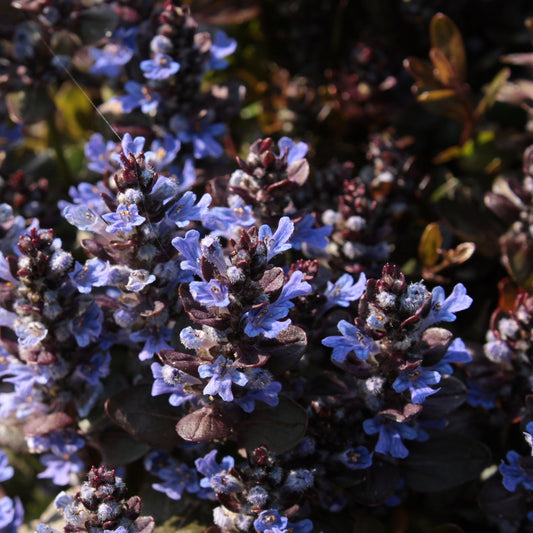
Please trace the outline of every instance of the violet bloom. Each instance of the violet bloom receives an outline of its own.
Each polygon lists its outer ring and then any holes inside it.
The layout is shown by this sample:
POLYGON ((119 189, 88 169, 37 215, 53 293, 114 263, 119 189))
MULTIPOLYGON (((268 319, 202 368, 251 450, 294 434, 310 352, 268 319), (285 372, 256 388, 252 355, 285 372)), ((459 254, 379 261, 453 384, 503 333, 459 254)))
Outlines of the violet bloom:
POLYGON ((229 402, 233 400, 233 394, 231 389, 232 383, 241 386, 245 386, 248 380, 244 373, 238 371, 232 366, 232 362, 228 360, 221 355, 217 359, 214 364, 206 364, 198 366, 198 372, 201 378, 212 377, 202 392, 206 395, 214 395, 218 394, 224 401, 229 402))
POLYGON ((194 393, 186 392, 184 386, 202 383, 199 379, 167 365, 161 365, 158 363, 152 363, 151 368, 154 379, 151 394, 153 396, 170 393, 169 402, 172 406, 177 406, 181 405, 187 401, 191 401, 198 398, 194 393))
POLYGON ((332 226, 324 226, 317 228, 314 227, 315 221, 315 217, 309 213, 304 218, 297 222, 295 222, 294 232, 290 240, 291 246, 299 251, 304 243, 305 244, 314 248, 323 249, 328 245, 328 238, 332 231, 332 226))
POLYGON ((246 321, 244 332, 250 337, 254 337, 262 334, 268 338, 275 338, 282 331, 288 328, 291 323, 290 319, 282 321, 278 319, 286 317, 293 302, 284 302, 277 302, 260 307, 247 312, 243 317, 246 321))
POLYGON ((93 287, 101 287, 108 284, 110 266, 108 261, 105 262, 100 259, 95 257, 87 260, 84 265, 76 261, 75 266, 73 271, 69 273, 69 277, 73 282, 80 293, 87 294, 91 292, 93 287))
POLYGON ((69 327, 70 331, 75 338, 79 347, 87 347, 91 342, 95 342, 99 337, 102 331, 103 317, 103 312, 97 304, 94 301, 85 311, 69 322, 69 327))
POLYGON ((201 266, 202 253, 199 242, 200 238, 199 232, 195 230, 189 230, 185 235, 185 237, 177 237, 172 240, 172 244, 180 253, 184 260, 181 261, 180 265, 182 270, 188 270, 202 277, 201 266))
POLYGON ((114 167, 109 162, 110 158, 116 147, 116 143, 112 141, 105 142, 103 136, 98 133, 92 134, 89 140, 85 145, 85 156, 89 161, 88 168, 94 172, 102 174, 106 171, 113 171, 114 167))
POLYGON ((131 204, 127 206, 123 203, 119 204, 115 213, 104 214, 102 217, 105 221, 111 224, 106 227, 106 231, 110 233, 115 233, 118 231, 131 232, 135 226, 141 225, 146 219, 146 218, 138 214, 138 209, 136 204, 131 204))
POLYGON ((229 201, 231 207, 222 207, 218 206, 211 209, 202 220, 203 226, 214 231, 210 232, 212 236, 224 236, 229 238, 236 233, 255 224, 255 219, 252 206, 246 205, 240 197, 230 196, 229 201))
POLYGON ((191 282, 189 286, 191 294, 197 302, 205 306, 227 307, 230 304, 228 288, 217 281, 213 279, 208 282, 196 282, 198 281, 191 282))
POLYGON ((466 289, 462 283, 456 284, 451 294, 445 300, 445 293, 443 288, 439 286, 435 287, 432 291, 432 300, 430 312, 426 319, 423 322, 424 327, 443 321, 446 322, 456 321, 455 313, 469 308, 473 300, 466 293, 466 289))
POLYGON ((364 273, 361 273, 357 282, 355 284, 351 275, 346 273, 339 278, 334 284, 332 282, 328 281, 324 295, 327 299, 326 304, 320 309, 320 314, 322 314, 327 310, 335 306, 348 307, 350 303, 359 299, 364 292, 366 287, 366 277, 364 273))
POLYGON ((141 106, 141 111, 145 114, 149 114, 156 111, 161 99, 159 95, 154 91, 135 81, 130 80, 125 83, 124 88, 126 90, 126 94, 121 96, 112 98, 112 101, 116 101, 120 103, 123 113, 128 113, 141 106))
POLYGON ((235 50, 237 46, 236 40, 229 37, 227 35, 223 30, 216 30, 214 34, 213 41, 210 48, 210 56, 208 65, 208 69, 213 70, 221 70, 227 68, 228 62, 224 58, 232 54, 235 50))
POLYGON ((379 437, 374 450, 379 453, 397 458, 406 458, 409 452, 403 443, 402 439, 412 440, 417 438, 418 434, 417 430, 405 424, 391 420, 378 414, 374 418, 363 421, 363 428, 365 432, 370 435, 379 433, 379 437))
MULTIPOLYGON (((130 133, 125 133, 122 139, 121 143, 122 151, 126 155, 132 154, 136 156, 142 154, 143 150, 146 139, 142 136, 138 136, 133 139, 130 133)), ((121 164, 121 160, 119 154, 115 154, 115 160, 121 164)))
POLYGON ((428 396, 438 392, 441 388, 434 389, 429 386, 440 382, 441 376, 438 371, 426 369, 419 366, 417 368, 409 370, 402 370, 392 385, 394 390, 399 393, 409 389, 411 394, 411 401, 416 404, 422 404, 428 396))
POLYGON ((292 248, 292 245, 288 242, 294 230, 294 225, 289 218, 285 216, 280 219, 277 229, 273 235, 271 228, 267 225, 263 225, 259 228, 258 237, 258 241, 263 241, 267 249, 267 260, 269 261, 276 255, 292 248))
POLYGON ((181 499, 184 491, 191 493, 197 493, 200 489, 196 471, 184 464, 177 461, 166 452, 158 450, 149 453, 145 458, 144 463, 146 470, 163 480, 163 483, 156 483, 151 486, 156 490, 164 493, 170 498, 176 500, 181 499))
POLYGON ((22 504, 19 498, 12 499, 6 496, 0 498, 0 533, 17 533, 18 527, 22 525, 24 516, 24 512, 22 504))
POLYGON ((12 478, 14 474, 14 470, 12 466, 9 465, 7 454, 2 450, 0 450, 0 482, 2 482, 12 478))
POLYGON ((367 448, 363 446, 359 446, 357 447, 350 447, 337 456, 340 462, 342 462, 345 466, 351 470, 356 470, 369 468, 372 464, 372 458, 373 454, 369 452, 367 448))
POLYGON ((200 487, 207 489, 212 489, 216 492, 227 492, 221 485, 221 479, 229 481, 229 492, 238 492, 242 491, 242 487, 238 490, 232 490, 239 488, 239 484, 234 482, 238 481, 232 476, 227 474, 235 465, 235 460, 229 455, 223 458, 219 465, 216 460, 217 450, 212 450, 206 455, 195 460, 196 470, 205 476, 200 481, 200 487))
POLYGON ((78 473, 82 471, 84 467, 83 461, 77 456, 77 452, 85 446, 85 441, 72 430, 56 431, 49 435, 50 443, 50 453, 44 454, 41 458, 41 462, 46 468, 44 471, 38 474, 37 478, 50 478, 57 485, 68 485, 71 473, 78 473))
POLYGON ((96 48, 90 48, 89 53, 95 61, 89 71, 91 74, 98 75, 103 75, 109 77, 116 77, 120 75, 122 71, 122 67, 130 61, 133 55, 133 50, 127 46, 120 43, 112 42, 105 45, 102 49, 96 48))
POLYGON ((147 270, 144 269, 132 270, 129 274, 127 283, 124 288, 132 292, 139 292, 143 290, 146 286, 156 281, 156 276, 152 274, 147 270))
POLYGON ((509 464, 505 463, 502 459, 499 470, 503 477, 503 484, 506 489, 511 492, 515 492, 519 484, 521 484, 528 490, 533 490, 533 476, 527 473, 520 467, 518 462, 521 456, 515 451, 509 451, 506 456, 506 458, 509 464))
POLYGON ((177 73, 180 68, 180 64, 172 59, 172 57, 166 54, 158 53, 150 60, 145 60, 140 63, 140 67, 147 79, 156 80, 164 80, 177 73))
POLYGON ((288 137, 281 137, 278 142, 279 151, 281 156, 285 155, 285 151, 288 151, 287 161, 288 165, 305 158, 308 151, 308 146, 306 143, 302 142, 295 143, 293 140, 288 137))
POLYGON ((212 200, 211 196, 207 193, 202 196, 196 205, 194 203, 196 200, 196 195, 190 191, 187 191, 169 210, 167 213, 167 217, 175 223, 177 227, 184 227, 194 220, 202 220, 202 217, 205 215, 212 200))
POLYGON ((226 130, 225 125, 221 123, 209 124, 204 119, 192 125, 186 117, 179 115, 175 115, 171 120, 171 128, 177 135, 181 142, 193 144, 193 155, 195 159, 201 159, 207 157, 220 157, 224 151, 223 147, 214 139, 223 135, 226 130))
POLYGON ((343 363, 350 352, 354 352, 357 357, 362 360, 367 359, 369 355, 375 353, 378 348, 373 340, 365 335, 354 325, 342 319, 337 326, 343 336, 330 336, 325 338, 322 342, 322 344, 334 349, 331 357, 334 362, 343 363))
POLYGON ((453 373, 453 369, 450 363, 467 363, 472 361, 472 357, 465 344, 460 338, 456 338, 449 346, 443 358, 435 365, 431 369, 439 372, 444 375, 449 375, 453 373))
POLYGON ((143 329, 134 332, 130 335, 130 339, 136 342, 144 342, 143 348, 139 354, 139 359, 142 361, 150 359, 161 350, 168 349, 172 349, 169 343, 171 337, 172 331, 163 325, 157 324, 148 324, 143 329))
MULTIPOLYGON (((170 134, 165 134, 164 139, 155 139, 150 146, 150 151, 146 152, 145 155, 146 161, 148 162, 158 171, 173 163, 181 147, 181 142, 170 134)), ((161 181, 161 177, 156 183, 156 185, 161 181)), ((152 189, 152 199, 155 191, 152 189)), ((174 196, 176 191, 172 191, 174 196)), ((177 190, 177 183, 175 188, 177 190)))
POLYGON ((258 532, 263 533, 267 532, 276 528, 280 531, 286 531, 288 523, 288 519, 285 517, 280 515, 277 510, 272 509, 270 510, 265 510, 260 513, 258 518, 253 523, 254 527, 258 532))

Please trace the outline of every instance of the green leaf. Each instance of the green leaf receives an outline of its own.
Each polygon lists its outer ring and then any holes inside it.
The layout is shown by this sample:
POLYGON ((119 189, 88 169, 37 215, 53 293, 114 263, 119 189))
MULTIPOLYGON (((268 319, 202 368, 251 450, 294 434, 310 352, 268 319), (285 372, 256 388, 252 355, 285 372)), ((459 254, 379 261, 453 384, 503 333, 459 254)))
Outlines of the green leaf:
POLYGON ((170 450, 182 442, 176 433, 175 427, 181 416, 180 411, 168 403, 167 395, 151 397, 151 385, 139 385, 122 391, 107 400, 105 406, 106 411, 111 420, 135 438, 155 448, 170 450))
POLYGON ((253 449, 264 444, 276 454, 281 454, 293 448, 304 437, 307 425, 307 416, 305 410, 298 404, 286 397, 280 397, 278 406, 270 407, 258 402, 254 411, 249 418, 239 424, 238 430, 239 434, 239 444, 249 449, 253 449))
POLYGON ((438 50, 443 54, 463 82, 466 78, 466 55, 462 37, 460 31, 452 20, 442 13, 438 13, 432 17, 430 25, 430 37, 432 49, 438 50))
POLYGON ((60 112, 63 125, 70 137, 76 140, 86 139, 87 132, 92 116, 92 105, 87 95, 81 89, 71 82, 65 82, 56 94, 54 98, 55 105, 60 112))
POLYGON ((423 443, 409 443, 410 452, 403 464, 403 474, 408 487, 418 492, 429 493, 447 490, 478 478, 483 469, 489 465, 491 460, 491 453, 487 446, 480 442, 470 439, 457 437, 453 438, 434 439, 423 443))

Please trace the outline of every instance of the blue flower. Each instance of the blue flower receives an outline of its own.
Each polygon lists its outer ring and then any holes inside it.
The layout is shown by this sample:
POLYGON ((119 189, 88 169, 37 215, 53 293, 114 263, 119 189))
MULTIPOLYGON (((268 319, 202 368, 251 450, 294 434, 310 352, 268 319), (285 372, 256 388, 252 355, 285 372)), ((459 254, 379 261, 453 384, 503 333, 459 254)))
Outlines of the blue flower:
POLYGON ((288 300, 298 297, 303 296, 311 292, 312 288, 308 282, 302 281, 303 277, 303 272, 296 269, 292 274, 288 281, 285 283, 279 296, 275 303, 287 305, 292 308, 295 305, 288 300))
POLYGON ((250 337, 254 337, 261 334, 268 338, 275 338, 282 331, 288 328, 291 323, 290 319, 281 322, 279 319, 286 317, 290 308, 294 304, 287 302, 277 302, 260 307, 247 312, 243 317, 246 321, 244 332, 250 337))
POLYGON ((413 369, 402 370, 392 385, 394 390, 399 393, 409 389, 411 394, 411 402, 418 404, 423 403, 428 396, 437 392, 441 388, 434 389, 429 386, 440 382, 441 376, 438 371, 426 369, 419 366, 413 369))
POLYGON ((310 469, 298 468, 300 469, 290 470, 286 477, 285 482, 284 480, 283 488, 291 492, 303 492, 313 486, 314 482, 314 476, 313 471, 309 470, 310 469))
POLYGON ((179 463, 165 452, 157 451, 153 451, 145 458, 145 469, 162 479, 164 483, 155 483, 151 485, 157 491, 165 493, 168 497, 174 500, 180 500, 184 491, 194 494, 201 490, 198 481, 197 472, 183 463, 179 463))
POLYGON ((369 452, 367 448, 363 446, 359 446, 357 447, 351 447, 340 453, 337 457, 345 466, 351 470, 366 469, 372 465, 372 458, 373 454, 369 452))
POLYGON ((218 206, 211 209, 202 220, 204 227, 213 230, 211 233, 212 236, 224 236, 230 239, 235 232, 240 232, 244 227, 245 229, 255 224, 255 219, 252 206, 246 205, 240 197, 231 196, 229 200, 230 207, 222 207, 218 206))
POLYGON ((75 454, 85 446, 85 441, 72 430, 55 431, 48 436, 50 440, 50 453, 42 456, 41 461, 46 468, 44 471, 38 474, 37 478, 50 478, 57 485, 68 485, 71 473, 78 473, 82 471, 84 467, 84 462, 75 454))
POLYGON ((135 292, 139 292, 143 290, 146 286, 152 283, 156 280, 156 276, 152 274, 147 270, 143 269, 133 270, 129 273, 128 281, 125 287, 128 291, 135 292))
POLYGON ((44 340, 48 333, 48 329, 41 322, 33 321, 26 322, 21 319, 16 319, 14 326, 14 330, 18 338, 19 344, 24 347, 30 347, 37 346, 43 340, 44 340))
POLYGON ((110 233, 115 233, 118 231, 131 232, 134 227, 142 224, 146 219, 146 218, 138 214, 138 209, 136 204, 131 204, 127 206, 121 203, 119 204, 115 213, 104 214, 102 218, 112 225, 106 226, 106 231, 110 233))
POLYGON ((102 331, 103 317, 103 313, 99 306, 94 301, 88 308, 72 320, 69 323, 69 328, 79 347, 87 347, 91 342, 95 342, 99 337, 102 331))
POLYGON ((6 496, 0 498, 0 533, 17 533, 18 527, 22 525, 24 516, 24 512, 22 504, 19 498, 12 499, 6 496))
POLYGON ((455 313, 469 308, 473 300, 466 293, 466 289, 463 284, 459 283, 454 288, 450 296, 445 299, 445 293, 443 288, 439 286, 435 287, 432 292, 432 300, 430 312, 427 318, 423 320, 424 327, 442 321, 447 322, 456 321, 455 313))
POLYGON ((161 99, 158 93, 139 83, 128 79, 124 86, 127 94, 113 98, 110 100, 119 102, 123 113, 129 113, 140 106, 142 111, 145 114, 149 114, 156 111, 161 99))
POLYGON ((223 147, 214 139, 224 134, 226 129, 224 124, 220 123, 208 123, 204 120, 200 120, 192 124, 187 118, 177 115, 171 119, 171 127, 178 137, 184 143, 193 143, 193 155, 195 159, 201 159, 207 157, 220 157, 224 151, 223 147))
POLYGON ((212 200, 211 195, 205 193, 195 206, 194 203, 196 200, 196 195, 190 191, 187 191, 169 210, 167 213, 167 217, 175 223, 177 227, 185 227, 193 220, 201 220, 208 211, 208 208, 212 200))
MULTIPOLYGON (((165 134, 164 139, 155 139, 150 146, 150 151, 145 153, 145 158, 155 169, 159 171, 173 163, 181 147, 181 142, 170 134, 165 134)), ((160 177, 156 185, 163 179, 160 177)), ((152 198, 155 192, 152 188, 152 198)))
POLYGON ((115 151, 116 143, 112 141, 104 142, 104 137, 98 133, 92 134, 89 140, 85 145, 85 156, 89 161, 88 168, 94 172, 102 174, 106 171, 113 171, 114 167, 110 163, 111 154, 115 151))
POLYGON ((131 60, 134 51, 126 45, 116 42, 112 42, 105 45, 102 49, 91 47, 89 53, 95 61, 89 71, 93 75, 103 75, 109 77, 116 77, 120 75, 122 71, 122 67, 131 60))
POLYGON ((256 530, 261 533, 264 533, 275 528, 285 531, 288 524, 288 519, 285 517, 280 515, 277 510, 272 509, 263 511, 259 515, 259 517, 255 520, 253 524, 256 530))
POLYGON ((304 243, 314 248, 323 249, 328 245, 328 241, 327 237, 332 233, 332 226, 325 226, 317 228, 313 227, 315 223, 315 219, 314 215, 308 214, 300 220, 295 223, 294 232, 290 240, 291 246, 299 251, 304 243))
POLYGON ((339 278, 334 284, 328 280, 326 291, 324 293, 327 299, 326 304, 320 309, 320 314, 322 314, 327 310, 335 306, 348 307, 351 302, 358 300, 365 291, 366 283, 366 277, 364 273, 361 273, 356 284, 351 275, 346 273, 339 278))
POLYGON ((107 285, 109 277, 109 270, 110 266, 108 261, 105 262, 100 259, 95 257, 86 261, 84 265, 76 261, 74 269, 69 275, 70 279, 74 282, 79 292, 85 294, 90 293, 93 287, 101 287, 107 285))
POLYGON ((155 380, 152 387, 151 395, 155 396, 163 394, 172 394, 169 398, 169 403, 174 406, 178 406, 188 401, 198 398, 194 393, 186 392, 184 388, 187 385, 201 384, 199 379, 167 365, 161 365, 158 363, 152 363, 151 368, 154 379, 155 380))
POLYGON ((484 389, 478 384, 470 380, 467 380, 468 391, 468 395, 467 400, 468 404, 474 407, 480 406, 486 409, 491 409, 496 407, 496 403, 497 395, 494 391, 488 391, 484 389))
POLYGON ((224 401, 229 402, 233 400, 233 394, 231 388, 233 383, 240 386, 245 386, 248 380, 244 373, 238 371, 232 366, 232 362, 228 360, 221 355, 217 359, 214 364, 206 364, 198 366, 198 371, 201 378, 211 377, 211 379, 202 392, 206 395, 214 395, 218 394, 224 401))
POLYGON ((236 493, 242 491, 242 486, 238 479, 228 473, 234 466, 234 459, 230 456, 225 456, 219 465, 216 460, 217 450, 215 449, 204 456, 195 460, 195 465, 198 472, 206 476, 200 480, 200 487, 207 489, 202 496, 209 499, 211 490, 221 493, 236 493))
MULTIPOLYGON (((143 151, 144 145, 146 141, 145 137, 139 136, 132 138, 131 134, 125 133, 122 139, 121 143, 122 151, 127 157, 130 153, 136 156, 141 154, 143 151)), ((115 159, 120 165, 121 161, 120 156, 117 154, 113 154, 116 156, 115 159)))
POLYGON ((217 281, 213 279, 208 282, 190 282, 190 292, 194 299, 199 303, 206 306, 226 307, 230 304, 228 288, 217 281))
POLYGON ((354 325, 342 319, 337 326, 343 336, 330 336, 325 338, 322 342, 322 344, 334 349, 331 357, 334 362, 343 363, 350 352, 354 352, 357 357, 362 360, 367 359, 370 354, 376 353, 377 346, 373 340, 365 335, 354 325))
POLYGON ((172 59, 172 57, 166 54, 160 53, 156 53, 153 59, 141 61, 140 67, 147 79, 156 80, 164 80, 177 73, 180 68, 180 64, 172 59))
POLYGON ((201 251, 199 242, 200 236, 199 232, 195 230, 189 230, 185 235, 185 237, 177 237, 172 240, 172 244, 180 253, 185 258, 181 262, 181 269, 190 271, 202 277, 201 266, 202 253, 201 251))
POLYGON ((258 236, 258 240, 264 242, 267 249, 267 260, 271 260, 274 256, 287 250, 291 249, 292 245, 288 242, 294 230, 294 225, 288 217, 282 217, 279 221, 278 227, 275 233, 272 236, 272 231, 268 225, 262 225, 259 229, 258 236))
POLYGON ((261 401, 271 406, 276 406, 279 402, 278 395, 282 388, 281 383, 272 380, 272 376, 270 372, 261 368, 252 368, 246 370, 245 374, 248 379, 246 386, 247 392, 245 396, 236 400, 237 404, 247 413, 253 412, 255 408, 255 401, 261 401))
POLYGON ((370 435, 379 433, 378 441, 375 447, 375 451, 385 455, 389 455, 396 458, 406 458, 409 452, 403 443, 402 439, 412 440, 417 438, 418 434, 417 430, 402 423, 392 420, 380 415, 378 415, 373 418, 363 422, 363 428, 365 432, 370 435))
POLYGON ((456 338, 449 346, 445 355, 437 364, 432 367, 432 369, 437 371, 444 375, 449 375, 453 373, 453 369, 450 363, 466 363, 471 362, 472 356, 466 348, 465 343, 460 338, 456 338))
POLYGON ((308 145, 303 142, 294 143, 294 141, 288 137, 281 137, 278 142, 279 151, 281 156, 285 155, 285 151, 288 151, 287 162, 289 165, 296 161, 304 159, 308 151, 308 145))
POLYGON ((5 481, 13 477, 14 473, 13 467, 9 465, 7 454, 2 450, 0 450, 0 482, 5 481))
POLYGON ((165 349, 172 349, 169 343, 172 334, 171 330, 163 325, 155 323, 152 324, 148 323, 144 328, 131 334, 130 339, 136 342, 144 342, 143 348, 139 354, 139 359, 142 361, 152 358, 154 354, 165 349))
POLYGON ((229 38, 225 32, 220 30, 216 30, 210 50, 210 56, 208 66, 209 69, 214 70, 219 70, 227 68, 228 62, 224 58, 233 53, 237 47, 237 43, 235 39, 229 38))
POLYGON ((506 456, 507 460, 510 464, 506 464, 502 459, 499 470, 503 477, 503 484, 506 489, 511 492, 515 492, 519 484, 522 484, 527 490, 533 490, 533 476, 529 475, 519 466, 518 461, 521 456, 516 451, 509 451, 506 456))

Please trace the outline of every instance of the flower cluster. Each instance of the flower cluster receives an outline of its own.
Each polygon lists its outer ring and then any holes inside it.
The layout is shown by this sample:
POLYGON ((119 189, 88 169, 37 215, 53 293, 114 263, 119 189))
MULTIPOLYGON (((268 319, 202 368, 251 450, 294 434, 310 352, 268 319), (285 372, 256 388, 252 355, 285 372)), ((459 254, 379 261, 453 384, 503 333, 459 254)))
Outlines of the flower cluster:
MULTIPOLYGON (((182 418, 178 425, 178 434, 189 440, 203 440, 214 436, 196 431, 201 419, 215 417, 220 422, 211 429, 219 436, 228 435, 231 430, 226 418, 237 405, 245 414, 254 411, 256 400, 276 406, 281 384, 274 380, 273 372, 281 372, 296 364, 305 349, 306 334, 287 317, 294 304, 291 300, 308 293, 312 287, 303 279, 303 272, 294 269, 286 278, 284 271, 269 262, 278 254, 290 248, 289 241, 295 227, 288 217, 282 217, 274 234, 268 225, 243 231, 238 242, 231 240, 228 247, 224 248, 218 239, 211 236, 201 238, 197 230, 189 230, 184 237, 174 238, 173 243, 180 253, 182 269, 196 275, 202 281, 193 281, 180 287, 180 296, 185 310, 192 321, 202 325, 201 330, 188 326, 180 331, 180 340, 184 347, 194 353, 163 351, 159 354, 164 365, 152 364, 152 371, 156 379, 152 394, 171 393, 170 401, 174 406, 189 401, 195 410, 182 418)), ((238 413, 232 413, 234 421, 238 413)))
POLYGON ((342 319, 337 326, 341 336, 327 336, 321 343, 333 349, 331 357, 333 363, 357 378, 361 399, 371 414, 363 421, 363 429, 366 434, 379 436, 373 450, 383 455, 402 459, 410 453, 403 440, 424 440, 429 438, 420 423, 420 415, 428 398, 451 386, 454 381, 451 363, 468 362, 472 358, 461 339, 453 339, 452 333, 442 328, 433 327, 438 323, 454 321, 456 312, 467 309, 472 301, 462 284, 456 285, 451 295, 446 298, 442 287, 435 287, 432 292, 428 291, 422 282, 408 284, 397 267, 387 264, 384 268, 380 279, 369 279, 366 290, 359 302, 359 313, 353 324, 342 319))
MULTIPOLYGON (((56 508, 62 515, 66 523, 63 532, 68 533, 76 531, 89 533, 95 531, 115 531, 119 533, 152 533, 155 526, 154 518, 147 516, 140 516, 142 504, 140 497, 134 496, 126 499, 127 490, 125 484, 121 478, 115 475, 115 471, 104 467, 97 468, 93 467, 88 475, 88 479, 73 496, 65 492, 61 492, 55 499, 54 504, 56 508)), ((59 531, 41 523, 37 528, 37 533, 60 533, 59 531)))

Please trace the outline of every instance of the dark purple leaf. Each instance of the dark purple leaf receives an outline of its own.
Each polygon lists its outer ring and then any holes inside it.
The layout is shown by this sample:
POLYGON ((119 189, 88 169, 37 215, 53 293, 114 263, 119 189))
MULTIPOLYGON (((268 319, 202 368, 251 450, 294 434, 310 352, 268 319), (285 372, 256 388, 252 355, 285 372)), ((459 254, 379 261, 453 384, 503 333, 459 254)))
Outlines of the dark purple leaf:
POLYGON ((478 478, 482 470, 490 465, 491 453, 487 446, 479 441, 458 437, 453 438, 432 439, 426 442, 415 442, 409 443, 409 456, 404 460, 402 472, 407 484, 412 490, 425 493, 447 490, 478 478))
MULTIPOLYGON (((282 269, 278 267, 274 267, 266 271, 262 277, 259 282, 265 293, 273 293, 277 291, 281 291, 284 284, 285 278, 284 273, 282 269)), ((269 301, 274 301, 276 298, 275 294, 270 296, 271 300, 269 301)))
POLYGON ((105 406, 106 411, 111 420, 131 435, 155 448, 170 450, 182 442, 177 435, 174 428, 180 417, 179 409, 170 405, 166 395, 151 397, 151 385, 139 385, 122 391, 107 400, 105 406))
POLYGON ((213 405, 203 407, 187 415, 180 420, 176 426, 176 430, 179 436, 188 441, 199 442, 225 438, 229 437, 232 431, 231 425, 217 406, 213 405))
POLYGON ((298 362, 305 351, 307 346, 307 338, 304 330, 294 325, 291 325, 284 330, 274 339, 263 339, 258 342, 258 348, 261 352, 270 356, 268 367, 273 373, 281 373, 291 368, 298 362))
POLYGON ((444 417, 448 414, 453 411, 465 402, 467 398, 467 391, 466 387, 461 381, 454 377, 450 376, 441 379, 438 385, 441 389, 436 393, 428 396, 424 402, 423 407, 422 416, 435 419, 444 417))
POLYGON ((396 466, 375 457, 372 466, 366 470, 366 477, 363 483, 356 486, 352 489, 352 493, 355 500, 359 503, 369 506, 374 506, 382 504, 393 495, 398 485, 400 477, 396 466))
POLYGON ((305 410, 298 404, 286 397, 280 397, 279 404, 273 408, 258 402, 254 411, 248 418, 238 425, 239 444, 249 449, 253 449, 263 445, 276 454, 284 453, 294 447, 304 437, 307 425, 307 416, 305 410))

